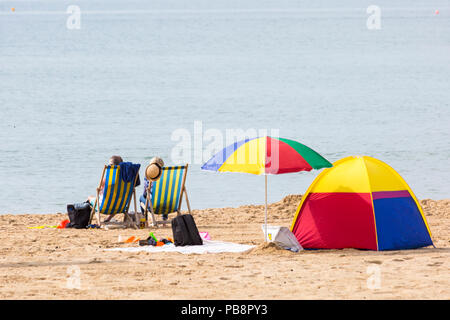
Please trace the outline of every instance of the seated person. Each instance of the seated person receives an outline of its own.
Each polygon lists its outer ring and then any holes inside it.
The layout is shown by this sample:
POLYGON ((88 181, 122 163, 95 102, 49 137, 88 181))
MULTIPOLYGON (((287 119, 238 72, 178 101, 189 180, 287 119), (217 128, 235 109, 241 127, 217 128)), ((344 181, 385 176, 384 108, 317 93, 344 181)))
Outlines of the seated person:
MULTIPOLYGON (((109 160, 109 165, 118 165, 123 162, 122 158, 119 156, 112 156, 109 160)), ((105 179, 104 177, 101 183, 101 186, 99 190, 99 204, 102 202, 103 194, 105 183, 105 179)), ((96 195, 94 196, 88 196, 88 200, 92 207, 93 206, 95 205, 96 198, 96 195)))
MULTIPOLYGON (((145 175, 144 182, 144 191, 142 195, 140 197, 140 201, 143 205, 141 207, 141 212, 144 214, 145 211, 143 207, 145 207, 146 200, 147 194, 147 188, 152 187, 152 181, 149 181, 145 175)), ((158 157, 155 157, 151 159, 149 165, 153 163, 155 163, 162 167, 164 166, 164 163, 162 159, 158 157)), ((167 220, 168 218, 168 214, 162 214, 162 218, 163 220, 167 220)), ((150 196, 151 198, 151 194, 150 192, 150 196)), ((150 203, 149 201, 149 205, 150 207, 150 203)))

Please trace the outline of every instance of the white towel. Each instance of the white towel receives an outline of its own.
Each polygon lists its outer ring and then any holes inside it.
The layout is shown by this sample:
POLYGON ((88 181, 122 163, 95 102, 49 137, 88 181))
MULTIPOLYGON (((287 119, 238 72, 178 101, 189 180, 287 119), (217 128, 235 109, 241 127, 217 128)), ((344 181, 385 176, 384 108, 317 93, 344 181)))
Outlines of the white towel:
POLYGON ((146 246, 132 247, 120 248, 104 249, 110 251, 115 251, 138 252, 143 251, 155 253, 158 252, 179 252, 185 254, 194 254, 192 253, 201 254, 208 253, 237 252, 244 252, 256 246, 253 245, 247 245, 228 242, 217 241, 203 240, 203 245, 183 246, 178 246, 178 247, 173 244, 167 244, 163 246, 155 247, 157 246, 146 246))

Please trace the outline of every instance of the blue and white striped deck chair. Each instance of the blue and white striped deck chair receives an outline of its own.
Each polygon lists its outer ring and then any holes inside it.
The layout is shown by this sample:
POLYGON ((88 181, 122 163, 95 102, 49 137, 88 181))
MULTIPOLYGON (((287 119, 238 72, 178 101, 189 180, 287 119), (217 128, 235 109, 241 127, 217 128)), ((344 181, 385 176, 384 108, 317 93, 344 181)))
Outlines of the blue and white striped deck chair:
POLYGON ((158 226, 158 224, 166 224, 171 222, 168 220, 157 221, 155 215, 175 213, 180 216, 181 212, 181 207, 183 198, 183 194, 186 198, 186 203, 190 214, 192 214, 186 190, 185 184, 188 167, 188 164, 181 166, 175 166, 163 167, 161 176, 159 180, 151 182, 147 188, 146 203, 140 203, 144 210, 145 217, 148 219, 148 211, 150 211, 152 220, 150 226, 158 226))
POLYGON ((105 165, 100 182, 98 189, 97 187, 96 199, 91 214, 91 221, 95 212, 97 215, 98 224, 101 225, 102 223, 100 218, 100 214, 108 215, 104 222, 108 221, 117 214, 124 213, 124 222, 128 217, 128 212, 132 196, 134 196, 134 200, 135 212, 137 206, 136 202, 135 187, 138 175, 137 173, 135 177, 131 182, 126 182, 121 178, 120 171, 120 165, 105 165), (105 179, 105 182, 103 192, 103 197, 99 200, 99 194, 103 179, 105 179))

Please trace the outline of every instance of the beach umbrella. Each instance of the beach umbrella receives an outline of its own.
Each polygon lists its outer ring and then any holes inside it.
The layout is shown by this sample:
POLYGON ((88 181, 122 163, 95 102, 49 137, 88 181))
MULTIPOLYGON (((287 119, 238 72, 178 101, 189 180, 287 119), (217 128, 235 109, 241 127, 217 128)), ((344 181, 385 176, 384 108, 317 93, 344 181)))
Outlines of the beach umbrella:
POLYGON ((277 137, 264 136, 246 139, 232 144, 226 147, 215 155, 204 164, 200 169, 222 172, 238 172, 247 173, 265 176, 265 239, 267 242, 267 175, 272 174, 280 174, 332 167, 331 163, 315 151, 308 147, 296 141, 277 137))

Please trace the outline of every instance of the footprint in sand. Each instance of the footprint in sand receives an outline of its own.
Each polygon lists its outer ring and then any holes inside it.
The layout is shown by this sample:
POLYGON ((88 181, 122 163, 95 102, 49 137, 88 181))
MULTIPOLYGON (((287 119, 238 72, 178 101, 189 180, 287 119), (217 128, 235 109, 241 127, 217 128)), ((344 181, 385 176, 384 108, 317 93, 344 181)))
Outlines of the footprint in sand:
POLYGON ((250 277, 251 278, 255 277, 259 274, 261 273, 253 273, 255 274, 251 274, 241 275, 244 277, 250 277))
POLYGON ((226 265, 225 268, 243 268, 243 265, 226 265))
POLYGON ((100 263, 104 262, 100 259, 98 258, 94 258, 88 261, 89 264, 96 263, 100 263))
POLYGON ((369 262, 367 263, 377 264, 381 264, 384 262, 377 260, 371 260, 366 262, 369 262))

